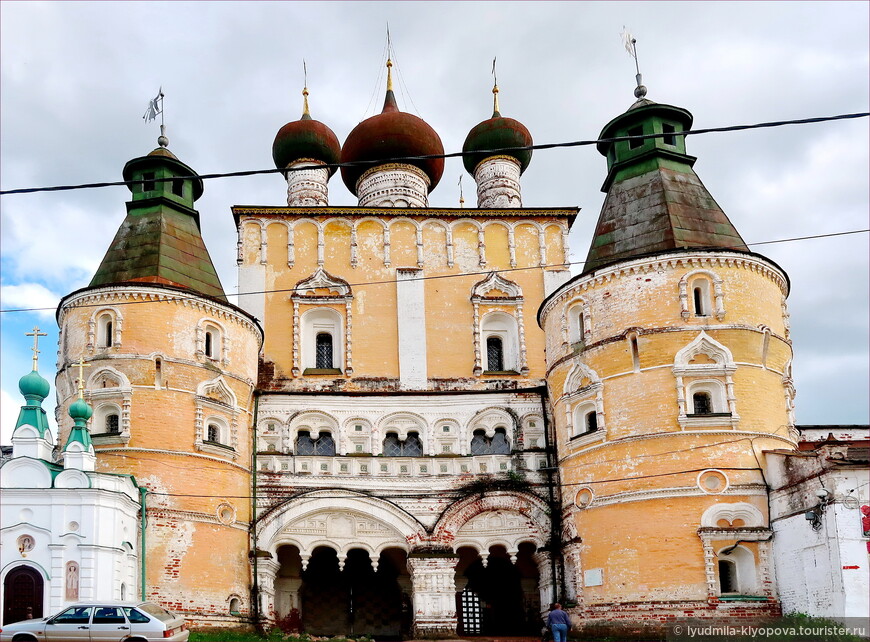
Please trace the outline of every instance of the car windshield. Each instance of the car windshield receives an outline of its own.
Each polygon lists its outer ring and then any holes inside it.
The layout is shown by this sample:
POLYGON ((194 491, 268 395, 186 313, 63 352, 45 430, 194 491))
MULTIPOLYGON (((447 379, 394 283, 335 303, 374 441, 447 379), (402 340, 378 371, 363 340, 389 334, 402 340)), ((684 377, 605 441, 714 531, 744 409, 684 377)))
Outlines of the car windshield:
POLYGON ((151 603, 144 603, 137 606, 138 609, 164 622, 168 622, 176 618, 173 615, 158 605, 151 603))
POLYGON ((68 609, 58 615, 54 618, 53 622, 57 624, 85 624, 89 623, 92 607, 75 606, 68 609))

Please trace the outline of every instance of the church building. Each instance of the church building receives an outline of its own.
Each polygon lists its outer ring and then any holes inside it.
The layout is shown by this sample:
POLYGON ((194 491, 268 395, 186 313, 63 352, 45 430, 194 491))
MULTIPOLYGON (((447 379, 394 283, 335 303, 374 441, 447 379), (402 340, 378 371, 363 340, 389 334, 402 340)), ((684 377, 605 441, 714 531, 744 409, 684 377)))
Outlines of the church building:
POLYGON ((87 596, 153 600, 199 624, 226 626, 276 620, 316 635, 408 636, 537 634, 550 602, 563 601, 575 624, 662 622, 678 617, 777 615, 781 611, 775 567, 769 510, 766 453, 796 450, 786 273, 770 260, 753 252, 695 173, 684 135, 693 124, 687 109, 651 101, 639 81, 633 105, 602 128, 598 150, 606 160, 604 205, 581 274, 568 270, 568 234, 578 208, 532 208, 522 201, 521 177, 531 162, 533 139, 525 125, 501 114, 496 86, 492 116, 471 127, 463 148, 465 167, 476 183, 477 207, 433 208, 428 200, 444 173, 444 146, 431 126, 396 105, 389 63, 383 112, 360 122, 341 145, 330 127, 312 117, 304 90, 302 117, 277 130, 272 156, 287 185, 279 204, 232 206, 237 231, 238 305, 229 302, 202 239, 195 202, 203 193, 203 181, 168 149, 169 140, 123 167, 132 194, 123 222, 89 285, 64 297, 59 305, 58 444, 66 444, 62 466, 51 457, 53 444, 38 405, 47 393, 35 372, 21 380, 27 418, 16 431, 14 457, 2 467, 4 623, 15 573, 37 574, 51 608, 67 603, 55 586, 74 556, 63 556, 52 538, 80 551, 99 524, 69 517, 41 527, 34 508, 14 508, 16 526, 7 525, 7 500, 28 474, 39 488, 113 488, 116 525, 100 550, 113 551, 111 580, 87 596), (329 182, 339 168, 343 185, 359 199, 356 206, 330 206, 329 182), (48 548, 37 558, 7 544, 30 532, 48 548))

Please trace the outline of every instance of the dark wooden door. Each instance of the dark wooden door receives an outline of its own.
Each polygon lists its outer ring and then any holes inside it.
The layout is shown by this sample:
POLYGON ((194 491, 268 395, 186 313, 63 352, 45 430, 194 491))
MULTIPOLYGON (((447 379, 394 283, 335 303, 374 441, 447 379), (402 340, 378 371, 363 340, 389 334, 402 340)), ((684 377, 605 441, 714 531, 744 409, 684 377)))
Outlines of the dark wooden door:
POLYGON ((41 575, 35 570, 27 566, 21 566, 9 572, 5 578, 4 587, 3 624, 8 624, 30 618, 43 618, 43 580, 41 575))

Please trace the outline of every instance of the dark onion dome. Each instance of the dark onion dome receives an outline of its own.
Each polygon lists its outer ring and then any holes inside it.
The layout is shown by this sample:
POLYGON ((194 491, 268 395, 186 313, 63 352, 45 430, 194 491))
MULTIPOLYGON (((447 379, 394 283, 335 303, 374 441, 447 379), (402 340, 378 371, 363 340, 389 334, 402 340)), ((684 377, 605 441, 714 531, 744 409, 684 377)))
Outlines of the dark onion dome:
MULTIPOLYGON (((341 163, 365 161, 399 162, 415 166, 422 170, 430 179, 429 192, 433 190, 441 179, 444 168, 444 158, 398 160, 406 157, 444 155, 443 143, 437 133, 423 119, 408 113, 399 111, 393 90, 389 71, 392 63, 388 61, 388 81, 385 101, 382 113, 362 121, 351 131, 342 148, 341 163)), ((356 195, 356 183, 365 172, 379 163, 363 164, 341 168, 342 179, 350 191, 356 195)))
POLYGON ((493 116, 475 126, 469 133, 463 145, 463 162, 467 171, 472 175, 479 163, 489 157, 496 155, 501 155, 513 157, 519 162, 521 174, 528 166, 532 156, 532 150, 510 150, 506 148, 530 147, 534 142, 527 128, 521 123, 515 119, 502 117, 499 111, 497 99, 498 90, 497 86, 493 88, 494 100, 494 109, 493 116), (501 150, 494 153, 488 150, 501 150))
MULTIPOLYGON (((272 146, 272 156, 277 168, 283 169, 295 161, 303 159, 310 159, 320 161, 330 165, 338 164, 341 153, 341 146, 335 134, 328 126, 317 120, 311 118, 308 107, 308 91, 306 87, 303 91, 304 101, 304 110, 300 120, 287 123, 278 131, 272 146)), ((337 167, 330 167, 330 176, 335 173, 337 167)))

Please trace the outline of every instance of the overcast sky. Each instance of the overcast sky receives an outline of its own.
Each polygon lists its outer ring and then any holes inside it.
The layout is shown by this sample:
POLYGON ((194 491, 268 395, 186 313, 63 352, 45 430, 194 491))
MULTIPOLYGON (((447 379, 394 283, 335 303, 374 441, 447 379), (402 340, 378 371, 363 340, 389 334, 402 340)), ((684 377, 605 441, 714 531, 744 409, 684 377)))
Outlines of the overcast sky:
MULTIPOLYGON (((170 150, 200 174, 272 168, 271 145, 278 128, 301 114, 302 60, 307 60, 312 116, 332 127, 341 142, 359 121, 379 111, 383 100, 386 23, 391 30, 400 107, 425 119, 440 134, 447 152, 459 151, 470 128, 491 115, 492 58, 497 55, 501 113, 524 122, 537 144, 596 139, 604 124, 633 103, 634 65, 619 39, 624 25, 634 34, 649 99, 683 107, 694 113, 695 129, 868 111, 868 2, 637 2, 292 3, 288 2, 4 2, 0 3, 0 183, 3 189, 120 180, 123 164, 154 149, 159 128, 141 119, 148 101, 163 86, 170 150)), ((868 228, 868 118, 857 120, 687 137, 688 152, 698 157, 695 171, 753 249, 780 264, 791 278, 790 305, 798 424, 868 423, 868 234, 753 246, 759 242, 868 228)), ((87 285, 124 217, 127 187, 2 197, 2 308, 49 307, 44 313, 2 312, 2 443, 7 443, 21 402, 16 380, 29 370, 31 340, 23 334, 37 324, 50 334, 42 341, 41 372, 53 383, 58 335, 53 310, 61 295, 87 285)), ((602 202, 606 160, 592 146, 536 152, 521 184, 526 207, 581 206, 570 237, 574 261, 584 260, 602 202)), ((286 183, 276 175, 208 180, 198 205, 205 240, 227 293, 237 291, 232 204, 279 206, 286 203, 286 183)), ((429 198, 432 206, 458 206, 461 160, 449 158, 442 181, 429 198)), ((331 205, 356 205, 337 175, 330 182, 331 205)), ((474 203, 474 181, 464 176, 466 204, 474 203)))

